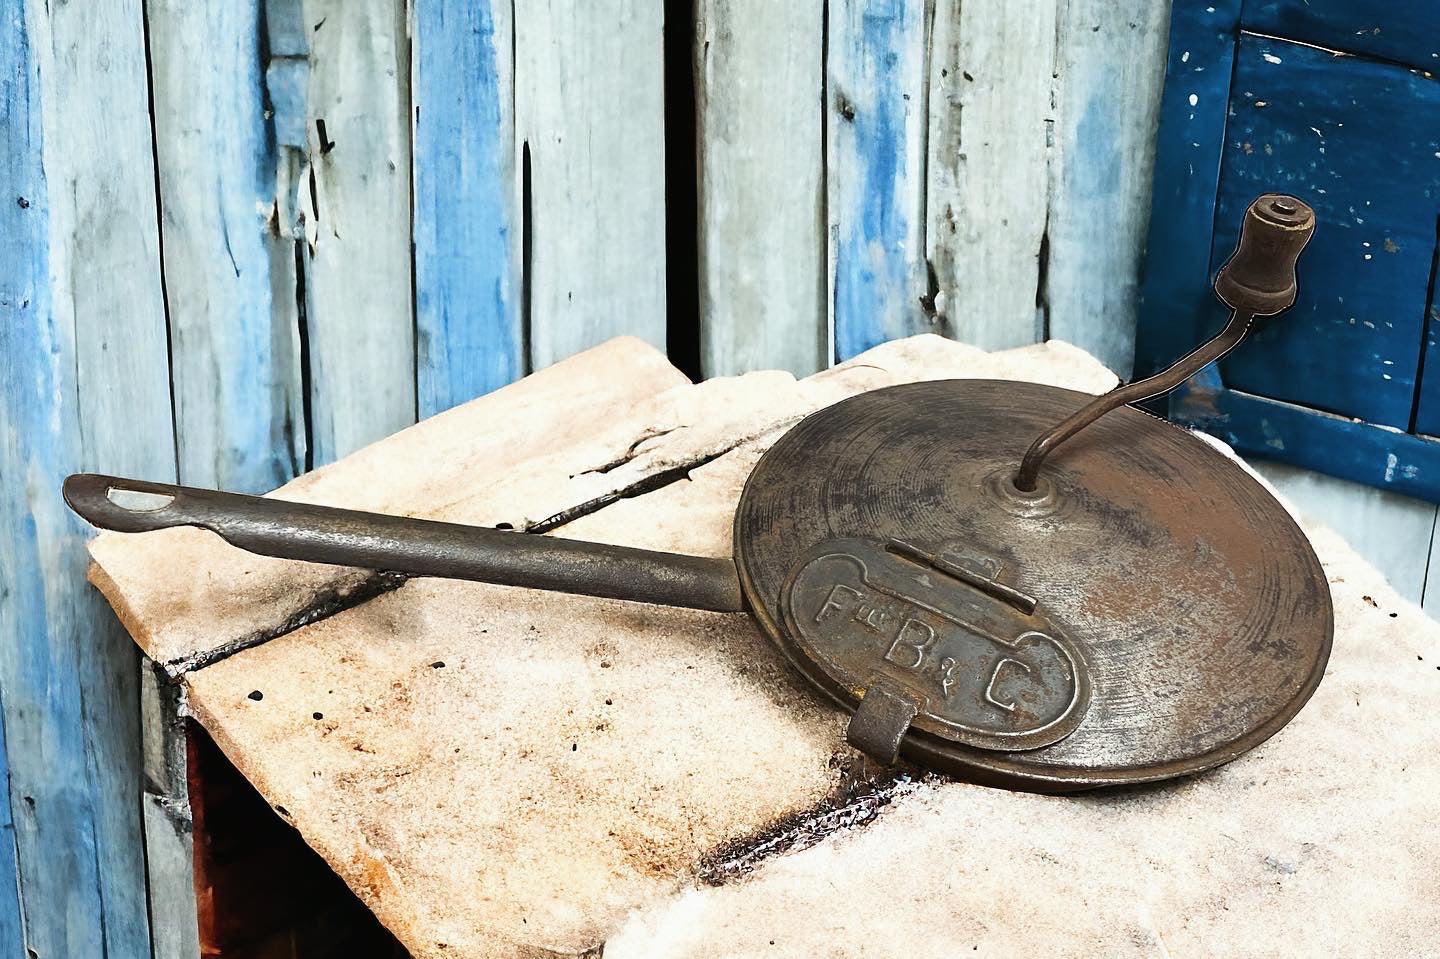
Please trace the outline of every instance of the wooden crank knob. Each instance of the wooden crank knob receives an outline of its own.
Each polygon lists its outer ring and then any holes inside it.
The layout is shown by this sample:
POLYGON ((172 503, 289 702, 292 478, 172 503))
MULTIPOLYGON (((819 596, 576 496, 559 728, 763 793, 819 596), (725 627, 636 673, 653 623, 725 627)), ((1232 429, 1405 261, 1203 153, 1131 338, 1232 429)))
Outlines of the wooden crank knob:
POLYGON ((1301 252, 1313 234, 1315 227, 1315 213, 1309 205, 1291 195, 1271 193, 1260 196, 1250 205, 1243 220, 1240 239, 1235 252, 1216 277, 1214 288, 1217 295, 1234 310, 1259 316, 1273 315, 1289 307, 1296 298, 1296 263, 1301 252))

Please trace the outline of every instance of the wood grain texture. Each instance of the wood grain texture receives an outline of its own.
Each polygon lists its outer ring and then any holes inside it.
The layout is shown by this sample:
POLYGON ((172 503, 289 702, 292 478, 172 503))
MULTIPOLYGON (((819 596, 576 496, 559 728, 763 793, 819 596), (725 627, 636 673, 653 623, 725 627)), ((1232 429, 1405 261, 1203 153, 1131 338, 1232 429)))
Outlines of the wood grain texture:
POLYGON ((927 185, 927 254, 936 281, 935 314, 945 334, 987 349, 1020 345, 1042 339, 1044 319, 1039 300, 1043 240, 1046 230, 1053 85, 1056 62, 1056 0, 984 1, 936 0, 931 42, 927 185))
POLYGON ((14 832, 1 846, 5 860, 0 897, 11 895, 17 871, 25 905, 23 946, 14 941, 13 903, 0 902, 0 943, 9 954, 48 957, 145 956, 150 948, 141 842, 139 737, 133 648, 97 596, 84 586, 83 527, 59 499, 60 479, 75 469, 99 469, 161 479, 175 476, 167 363, 141 7, 135 0, 101 5, 11 4, 4 50, 6 191, 0 220, 3 320, 0 324, 0 530, 0 682, 14 832))
POLYGON ((1053 335, 1080 343, 1124 374, 1131 370, 1135 305, 1144 239, 1168 5, 1136 0, 1114 3, 1027 0, 1023 6, 910 0, 883 5, 835 3, 829 7, 827 125, 832 314, 837 355, 843 357, 889 337, 927 327, 981 346, 1016 345, 1053 335))
POLYGON ((528 174, 529 196, 526 279, 529 302, 530 368, 538 369, 624 332, 664 348, 666 331, 664 109, 661 0, 595 0, 580 5, 566 0, 536 0, 515 6, 515 108, 517 165, 528 174))
POLYGON ((1124 377, 1134 366, 1134 336, 1147 218, 1150 209, 1156 126, 1163 78, 1170 3, 1147 0, 1070 0, 1060 5, 1054 136, 1043 299, 1047 335, 1078 345, 1124 377))
POLYGON ((1433 252, 1423 322, 1424 335, 1420 350, 1420 367, 1417 373, 1418 382, 1415 397, 1415 408, 1412 413, 1410 427, 1412 432, 1430 437, 1440 437, 1440 211, 1437 211, 1435 247, 1433 252))
POLYGON ((413 7, 412 90, 414 129, 414 224, 417 413, 422 418, 499 387, 524 374, 526 361, 522 326, 521 237, 514 143, 511 3, 468 0, 415 0, 413 7))
POLYGON ((1423 70, 1433 70, 1440 65, 1440 7, 1420 0, 1391 3, 1356 3, 1351 0, 1246 0, 1244 18, 1247 31, 1279 36, 1334 49, 1394 61, 1423 70))
POLYGON ((193 824, 187 804, 182 806, 147 792, 143 798, 143 815, 150 894, 151 892, 152 959, 197 959, 201 956, 194 883, 184 881, 193 875, 193 824), (173 877, 178 881, 157 885, 156 877, 173 877))
POLYGON ((827 84, 825 100, 830 277, 830 310, 836 359, 845 360, 884 341, 933 330, 925 252, 925 160, 928 93, 926 73, 926 0, 891 0, 882 4, 857 0, 833 0, 828 6, 827 84))
POLYGON ((152 936, 152 959, 199 959, 201 951, 197 921, 197 900, 193 854, 195 829, 190 800, 186 726, 183 687, 170 682, 148 657, 141 656, 139 685, 143 788, 141 797, 145 848, 145 876, 152 936))
POLYGON ((1211 267, 1216 270, 1233 249, 1245 208, 1259 194, 1278 185, 1315 207, 1318 229, 1299 262, 1299 299, 1283 316, 1260 326, 1221 366, 1226 386, 1407 431, 1410 425, 1436 240, 1436 221, 1440 203, 1440 84, 1403 67, 1355 57, 1337 59, 1331 52, 1288 41, 1243 34, 1239 39, 1216 211, 1211 267))
POLYGON ((273 489, 303 470, 305 442, 292 241, 279 233, 275 197, 276 158, 267 124, 258 0, 212 6, 175 0, 160 0, 147 4, 167 307, 171 334, 172 379, 181 483, 256 493, 273 489), (194 53, 207 50, 202 68, 194 53))
POLYGON ((698 4, 694 54, 699 185, 699 272, 702 373, 709 377, 775 367, 803 376, 829 364, 823 183, 822 98, 825 5, 817 0, 778 4, 757 0, 702 0, 698 4))
POLYGON ((297 184, 306 233, 304 292, 310 381, 311 441, 314 465, 324 464, 413 423, 416 415, 414 332, 411 301, 411 173, 408 41, 404 0, 304 0, 303 12, 310 34, 308 168, 297 184))
MULTIPOLYGON (((1263 323, 1236 353, 1171 396, 1171 416, 1215 433, 1243 452, 1270 456, 1393 492, 1434 499, 1440 464, 1440 444, 1405 431, 1423 432, 1430 389, 1420 367, 1434 335, 1432 325, 1440 142, 1422 119, 1440 110, 1432 79, 1398 65, 1250 32, 1276 27, 1277 4, 1230 4, 1213 7, 1175 7, 1162 112, 1137 373, 1147 373, 1167 363, 1222 322, 1226 311, 1210 294, 1210 276, 1231 254, 1244 208, 1261 192, 1278 188, 1293 191, 1315 206, 1321 228, 1299 263, 1300 298, 1284 316, 1263 323), (1392 176, 1376 178, 1381 162, 1392 176)), ((1295 20, 1335 18, 1338 9, 1324 1, 1295 20)), ((1386 23, 1409 23, 1405 8, 1385 11, 1386 23)), ((1424 39, 1414 38, 1411 49, 1424 50, 1424 39)))
MULTIPOLYGON (((0 206, 0 413, 0 467, 8 472, 29 459, 17 426, 12 426, 13 407, 35 401, 35 395, 23 380, 34 362, 33 347, 23 349, 20 331, 49 324, 47 196, 41 159, 44 139, 40 79, 40 53, 32 45, 32 27, 25 8, 8 12, 8 30, 0 44, 0 128, 7 132, 0 146, 0 168, 8 188, 0 206)), ((0 567, 0 631, 9 638, 18 628, 44 624, 44 578, 31 575, 23 593, 15 565, 21 548, 32 557, 37 551, 28 503, 15 482, 0 483, 0 545, 7 559, 0 567)), ((12 807, 10 744, 6 741, 5 722, 0 722, 0 772, 7 786, 0 794, 0 950, 9 955, 23 955, 25 936, 19 885, 18 835, 12 807)), ((12 681, 18 664, 0 659, 3 681, 12 681)), ((0 710, 5 709, 12 693, 0 698, 0 710)))
POLYGON ((1436 496, 1435 476, 1440 473, 1440 441, 1342 416, 1318 412, 1310 408, 1226 388, 1214 366, 1202 371, 1169 395, 1169 418, 1215 435, 1241 453, 1284 458, 1286 462, 1405 495, 1430 499, 1436 496))

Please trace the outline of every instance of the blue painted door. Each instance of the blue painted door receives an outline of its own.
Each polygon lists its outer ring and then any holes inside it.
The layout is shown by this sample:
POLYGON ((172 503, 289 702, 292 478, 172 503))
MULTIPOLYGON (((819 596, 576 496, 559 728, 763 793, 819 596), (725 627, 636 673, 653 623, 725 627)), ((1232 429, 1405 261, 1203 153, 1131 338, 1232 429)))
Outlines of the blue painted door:
POLYGON ((1137 373, 1146 374, 1167 364, 1223 324, 1226 309, 1209 293, 1210 280, 1234 249, 1243 210, 1258 194, 1274 190, 1296 194, 1316 208, 1319 227, 1300 264, 1300 297, 1289 313, 1260 323, 1248 341, 1226 360, 1179 391, 1170 405, 1173 418, 1209 429, 1243 449, 1381 486, 1440 500, 1440 443, 1426 436, 1440 432, 1440 359, 1430 360, 1440 199, 1440 82, 1427 69, 1440 61, 1440 9, 1431 3, 1357 4, 1340 0, 1236 0, 1211 6, 1176 4, 1159 139, 1144 305, 1137 337, 1137 373))

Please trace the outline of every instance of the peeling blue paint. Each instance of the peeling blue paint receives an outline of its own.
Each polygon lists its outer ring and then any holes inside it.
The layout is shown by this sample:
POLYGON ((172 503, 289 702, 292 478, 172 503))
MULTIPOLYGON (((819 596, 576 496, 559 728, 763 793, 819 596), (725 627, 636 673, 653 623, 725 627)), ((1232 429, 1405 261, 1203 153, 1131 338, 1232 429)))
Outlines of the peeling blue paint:
POLYGON ((1343 0, 1245 0, 1232 0, 1207 17, 1190 4, 1173 7, 1169 67, 1162 105, 1143 303, 1137 338, 1137 375, 1156 371, 1220 328, 1227 312, 1210 291, 1211 277, 1233 250, 1243 209, 1258 193, 1277 188, 1293 191, 1317 207, 1317 234, 1300 261, 1300 298, 1288 314, 1267 321, 1220 367, 1171 396, 1171 418, 1218 433, 1239 449, 1430 500, 1440 500, 1440 442, 1405 431, 1440 422, 1439 377, 1422 375, 1422 354, 1436 338, 1430 324, 1440 179, 1440 82, 1387 60, 1413 63, 1431 57, 1440 11, 1414 2, 1361 10, 1343 0), (1340 58, 1315 43, 1361 54, 1340 58), (1374 29, 1355 28, 1356 18, 1375 20, 1374 29))
POLYGON ((830 176, 850 179, 832 192, 831 215, 838 229, 834 238, 834 331, 836 359, 844 360, 887 340, 922 331, 927 323, 920 306, 923 250, 916 249, 918 200, 923 184, 914 183, 909 173, 922 140, 910 132, 911 117, 920 115, 918 63, 912 58, 923 42, 923 2, 904 0, 867 4, 851 0, 832 4, 828 125, 835 141, 830 176))

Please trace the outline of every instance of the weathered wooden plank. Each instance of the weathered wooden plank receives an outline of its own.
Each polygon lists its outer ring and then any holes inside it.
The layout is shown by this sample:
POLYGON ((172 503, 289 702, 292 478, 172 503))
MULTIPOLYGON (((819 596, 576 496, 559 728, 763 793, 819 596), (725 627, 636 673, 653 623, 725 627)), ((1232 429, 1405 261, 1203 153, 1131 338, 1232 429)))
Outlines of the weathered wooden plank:
POLYGON ((292 241, 279 235, 275 199, 276 158, 267 127, 258 0, 212 6, 175 0, 158 0, 147 5, 167 305, 171 332, 172 376, 181 482, 257 493, 275 488, 303 469, 305 443, 292 241), (196 50, 206 50, 204 61, 196 61, 196 50))
MULTIPOLYGON (((1319 226, 1300 263, 1300 290, 1296 305, 1278 320, 1265 324, 1221 366, 1226 386, 1405 430, 1410 424, 1440 204, 1440 84, 1403 67, 1354 57, 1340 58, 1310 46, 1246 34, 1239 42, 1216 214, 1212 269, 1233 250, 1244 208, 1262 191, 1279 188, 1294 192, 1315 207, 1319 226)), ((1211 312, 1218 320, 1223 312, 1218 303, 1211 312)))
POLYGON ((193 876, 193 826, 188 805, 179 805, 166 798, 147 793, 143 796, 143 813, 147 856, 146 865, 151 878, 149 883, 153 959, 197 959, 201 956, 197 916, 197 902, 193 881, 185 882, 186 878, 193 876), (154 877, 158 875, 181 880, 157 886, 154 877))
MULTIPOLYGON (((18 483, 7 477, 14 465, 23 460, 19 430, 11 424, 11 407, 22 401, 34 401, 22 379, 21 352, 10 345, 28 327, 48 321, 48 225, 44 213, 46 187, 41 159, 44 139, 40 83, 40 51, 34 49, 26 8, 6 9, 6 32, 0 42, 0 128, 6 132, 0 147, 0 174, 8 192, 0 204, 0 414, 0 469, 6 470, 7 480, 0 483, 0 550, 5 550, 6 562, 0 564, 0 633, 10 638, 23 623, 44 616, 32 606, 44 598, 36 595, 44 586, 31 579, 27 608, 21 606, 15 540, 31 545, 34 534, 25 521, 27 512, 18 483)), ((23 956, 25 945, 18 876, 18 834, 12 807, 10 751, 5 732, 7 716, 0 724, 0 772, 7 786, 0 794, 0 951, 10 955, 23 956)), ((0 677, 8 681, 14 674, 0 653, 0 677)), ((0 699, 0 715, 4 715, 10 692, 0 699)), ((10 640, 5 647, 18 645, 19 640, 10 640)))
POLYGON ((305 226, 304 285, 313 463, 324 464, 414 422, 416 413, 414 332, 411 299, 411 169, 408 42, 404 0, 302 0, 310 38, 308 167, 296 186, 305 226))
POLYGON ((706 377, 776 367, 804 376, 829 364, 822 124, 824 4, 816 0, 779 4, 756 0, 704 0, 697 4, 694 57, 699 185, 699 269, 701 368, 706 377))
POLYGON ((1386 3, 1357 3, 1352 0, 1245 0, 1244 21, 1247 30, 1394 61, 1424 70, 1433 70, 1440 65, 1440 7, 1423 0, 1402 0, 1386 3))
POLYGON ((1215 321, 1209 271, 1211 243, 1241 0, 1224 0, 1211 4, 1174 4, 1156 144, 1155 169, 1142 289, 1141 320, 1137 331, 1135 374, 1145 376, 1173 362, 1219 326, 1215 321))
POLYGON ((1250 458, 1249 463, 1305 516, 1334 530, 1379 571, 1402 597, 1417 603, 1422 601, 1436 515, 1434 504, 1278 462, 1250 458))
POLYGON ((1397 493, 1433 501, 1437 494, 1435 477, 1440 474, 1440 441, 1357 420, 1224 387, 1216 367, 1211 365, 1171 393, 1169 407, 1171 419, 1215 435, 1239 452, 1267 457, 1283 455, 1286 462, 1397 493))
MULTIPOLYGON (((0 534, 0 683, 20 883, 25 901, 25 948, 32 957, 144 956, 150 951, 141 843, 139 738, 133 649, 97 597, 83 585, 83 531, 58 497, 61 478, 75 469, 98 468, 158 478, 175 476, 141 7, 134 1, 103 4, 10 4, 4 43, 6 197, 0 219, 3 320, 0 324, 0 534)), ((5 942, 7 953, 22 955, 20 944, 5 942)))
POLYGON ((1170 4, 1143 0, 1071 0, 1061 5, 1057 59, 1055 124, 1043 299, 1048 335, 1079 345, 1123 376, 1129 376, 1134 360, 1134 334, 1154 160, 1156 126, 1162 87, 1170 4))
POLYGON ((186 721, 181 714, 184 688, 168 681, 148 657, 142 657, 139 674, 143 784, 142 808, 146 861, 146 886, 151 927, 153 959, 200 959, 193 853, 194 827, 189 797, 186 721))
POLYGON ((662 0, 595 0, 582 4, 559 0, 515 4, 515 109, 517 161, 527 192, 526 242, 530 368, 537 369, 617 335, 631 334, 663 348, 666 328, 665 179, 662 0))
MULTIPOLYGON (((276 194, 279 156, 305 142, 306 51, 299 8, 271 1, 263 19, 259 0, 215 7, 163 0, 146 6, 167 307, 171 333, 171 377, 181 482, 254 492, 271 490, 303 470, 307 440, 301 377, 295 245, 276 194), (262 60, 262 21, 267 28, 269 63, 262 60), (196 50, 209 51, 203 69, 197 69, 196 50)), ((147 891, 156 959, 199 956, 183 730, 175 712, 173 690, 158 688, 153 668, 141 667, 140 693, 147 790, 143 800, 147 891)))
POLYGON ((925 154, 927 107, 925 44, 927 25, 925 0, 890 0, 881 4, 853 0, 835 0, 828 5, 826 121, 827 136, 826 181, 830 252, 830 305, 836 359, 845 360, 888 339, 932 331, 932 310, 925 259, 925 154))
MULTIPOLYGON (((7 788, 0 797, 0 947, 20 956, 24 945, 24 924, 19 884, 19 860, 16 842, 16 832, 10 794, 7 788)), ((0 775, 9 777, 8 748, 4 738, 3 724, 0 724, 0 775)), ((4 245, 4 240, 0 237, 0 245, 4 245)), ((0 119, 5 116, 0 110, 0 119)))
POLYGON ((929 139, 926 194, 928 259, 934 275, 936 317, 946 334, 986 349, 1031 343, 1043 336, 1044 313, 1039 307, 1041 266, 1047 214, 1053 78, 1056 61, 1056 0, 1013 0, 1007 3, 936 0, 930 51, 929 139))
POLYGON ((516 211, 511 4, 468 0, 415 0, 413 5, 412 92, 414 116, 414 222, 417 408, 422 418, 509 383, 525 372, 520 266, 521 223, 516 211))

